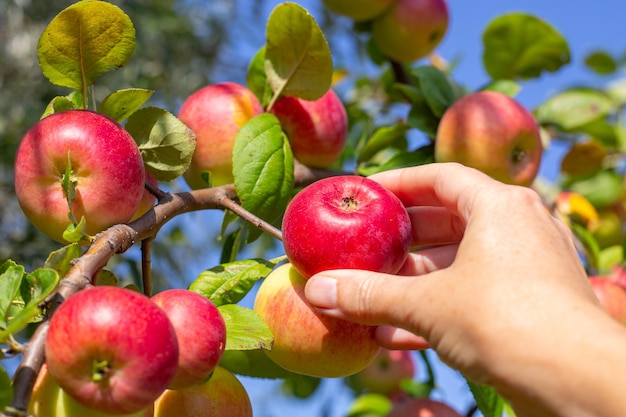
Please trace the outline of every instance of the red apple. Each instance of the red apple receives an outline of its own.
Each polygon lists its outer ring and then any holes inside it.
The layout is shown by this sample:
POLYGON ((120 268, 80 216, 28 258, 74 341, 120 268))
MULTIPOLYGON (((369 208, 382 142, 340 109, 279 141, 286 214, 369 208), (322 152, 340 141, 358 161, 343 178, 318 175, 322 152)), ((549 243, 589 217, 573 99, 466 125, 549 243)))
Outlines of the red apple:
POLYGON ((23 138, 17 150, 15 164, 15 189, 17 198, 26 216, 37 228, 56 241, 67 243, 62 236, 64 231, 72 222, 68 216, 69 206, 61 181, 68 167, 68 159, 71 166, 71 177, 75 182, 75 198, 71 209, 77 223, 83 215, 86 220, 86 233, 93 235, 113 225, 129 221, 137 209, 143 194, 145 174, 143 162, 138 146, 128 132, 113 120, 103 115, 88 110, 70 110, 45 117, 30 128, 23 138))
POLYGON ((172 389, 181 389, 197 384, 205 380, 216 367, 224 351, 226 343, 226 328, 224 320, 216 306, 207 298, 193 291, 182 289, 169 289, 156 294, 152 298, 153 302, 163 309, 174 326, 180 350, 176 375, 168 387, 172 389))
POLYGON ((350 175, 332 177, 316 181, 296 194, 287 206, 282 223, 283 242, 286 255, 295 268, 307 278, 323 270, 349 268, 391 273, 396 273, 407 258, 411 242, 411 223, 407 212, 401 201, 392 193, 373 180, 357 176, 350 175))
MULTIPOLYGON (((114 415, 99 412, 84 406, 76 401, 61 389, 57 382, 52 378, 47 369, 46 363, 41 369, 34 386, 28 408, 29 413, 36 416, 73 417, 110 417, 114 415)), ((115 415, 119 417, 152 417, 153 413, 153 404, 150 404, 146 409, 131 414, 115 415)))
POLYGON ((424 397, 406 397, 394 403, 392 409, 387 415, 387 417, 463 417, 458 412, 443 402, 424 397))
POLYGON ((384 395, 390 395, 396 393, 401 389, 400 385, 403 380, 412 379, 415 374, 415 361, 411 351, 381 349, 375 359, 365 368, 353 376, 353 381, 358 387, 367 391, 384 395))
POLYGON ((204 172, 210 172, 212 185, 218 186, 233 183, 232 166, 232 155, 234 140, 241 126, 253 117, 262 113, 263 109, 258 99, 250 90, 243 86, 232 82, 223 82, 207 86, 195 92, 186 99, 179 111, 178 118, 196 133, 196 147, 189 167, 183 177, 192 189, 204 188, 207 186, 201 175, 204 172))
POLYGON ((393 2, 393 0, 323 0, 325 6, 334 12, 351 18, 356 21, 370 20, 382 14, 393 2))
MULTIPOLYGON (((133 216, 130 221, 134 221, 143 215, 151 209, 152 209, 157 201, 156 196, 144 187, 144 191, 138 208, 133 216)), ((159 184, 157 180, 150 176, 146 170, 146 181, 155 187, 158 187, 159 184)))
POLYGON ((530 186, 538 173, 542 155, 542 144, 538 126, 532 114, 519 103, 507 95, 493 91, 480 91, 468 95, 454 102, 447 110, 440 121, 436 136, 435 149, 435 159, 439 162, 457 162, 480 170, 496 179, 506 183, 530 186))
POLYGON ((595 294, 603 308, 609 315, 622 324, 626 326, 626 289, 611 280, 610 278, 601 276, 589 276, 589 281, 595 294))
POLYGON ((271 111, 279 120, 283 129, 288 137, 295 158, 301 163, 312 167, 325 168, 334 163, 341 155, 346 144, 348 132, 348 120, 345 108, 336 93, 332 90, 328 90, 320 99, 313 101, 307 101, 296 97, 284 96, 277 100, 271 111))
POLYGON ((375 43, 384 54, 390 58, 401 63, 410 63, 426 56, 440 43, 446 33, 449 21, 449 14, 446 0, 395 0, 392 6, 383 14, 374 19, 372 29, 372 36, 375 43))
POLYGON ((286 263, 273 270, 264 280, 258 290, 253 308, 269 327, 274 337, 272 349, 266 353, 275 363, 288 370, 300 374, 318 377, 345 377, 359 372, 373 360, 379 349, 374 336, 374 327, 325 316, 315 311, 305 298, 304 291, 306 280, 291 264, 286 263))
POLYGON ((85 406, 101 412, 113 414, 135 413, 148 407, 168 386, 177 370, 178 356, 178 346, 175 331, 166 314, 146 296, 131 290, 110 286, 102 286, 83 290, 66 300, 52 316, 46 338, 45 355, 50 374, 71 397, 85 406))
POLYGON ((159 397, 155 403, 154 417, 251 417, 253 413, 252 406, 246 390, 236 376, 224 368, 217 366, 208 381, 180 390, 167 390, 159 397))

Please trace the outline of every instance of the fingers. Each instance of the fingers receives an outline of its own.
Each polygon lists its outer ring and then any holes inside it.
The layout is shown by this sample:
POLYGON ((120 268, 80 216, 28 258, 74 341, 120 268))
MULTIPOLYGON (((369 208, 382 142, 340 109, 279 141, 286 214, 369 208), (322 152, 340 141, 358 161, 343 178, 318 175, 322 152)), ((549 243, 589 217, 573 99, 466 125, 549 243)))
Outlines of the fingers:
POLYGON ((425 207, 408 207, 407 209, 411 221, 412 231, 412 241, 414 245, 432 245, 446 243, 459 242, 464 234, 466 224, 461 218, 453 214, 445 208, 427 206, 425 207))
POLYGON ((394 350, 419 350, 428 349, 430 346, 424 338, 418 336, 407 330, 390 326, 383 326, 385 325, 376 327, 375 336, 380 346, 387 349, 394 350))
POLYGON ((424 249, 411 253, 398 273, 398 275, 412 276, 413 275, 422 275, 430 273, 437 270, 445 268, 451 265, 455 258, 458 248, 458 244, 452 244, 424 249))

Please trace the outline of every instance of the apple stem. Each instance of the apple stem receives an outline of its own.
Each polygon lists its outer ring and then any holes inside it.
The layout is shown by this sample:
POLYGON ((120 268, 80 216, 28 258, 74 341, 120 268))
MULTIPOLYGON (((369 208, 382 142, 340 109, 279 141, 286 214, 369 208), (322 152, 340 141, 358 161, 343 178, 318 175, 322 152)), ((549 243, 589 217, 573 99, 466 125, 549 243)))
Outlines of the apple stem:
POLYGON ((274 226, 248 211, 229 197, 225 196, 220 199, 220 204, 234 213, 246 221, 252 224, 261 230, 268 233, 277 239, 282 241, 282 232, 274 226))

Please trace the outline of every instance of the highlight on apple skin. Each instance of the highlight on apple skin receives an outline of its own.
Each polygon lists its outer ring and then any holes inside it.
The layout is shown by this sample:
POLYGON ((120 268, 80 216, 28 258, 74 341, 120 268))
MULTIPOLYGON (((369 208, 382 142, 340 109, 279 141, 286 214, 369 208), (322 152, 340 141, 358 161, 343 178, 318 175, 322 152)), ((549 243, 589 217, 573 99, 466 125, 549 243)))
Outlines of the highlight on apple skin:
POLYGON ((189 167, 183 176, 190 188, 195 189, 206 188, 207 184, 202 177, 203 172, 210 172, 211 183, 215 186, 233 183, 232 164, 232 154, 234 141, 238 132, 242 125, 252 118, 262 113, 263 109, 257 97, 247 88, 239 84, 231 82, 222 82, 203 87, 189 96, 182 105, 178 113, 178 118, 196 133, 196 147, 189 167))
POLYGON ((168 387, 177 370, 179 349, 175 331, 165 312, 143 294, 128 289, 111 286, 97 286, 80 291, 62 303, 51 317, 45 344, 45 354, 48 370, 64 391, 80 404, 100 412, 112 414, 131 414, 145 409, 168 387))
POLYGON ((443 39, 447 31, 449 20, 449 13, 446 0, 396 0, 390 8, 373 20, 372 31, 372 39, 384 55, 398 62, 409 64, 430 54, 443 39))
POLYGON ((86 222, 86 233, 93 236, 111 226, 128 222, 138 208, 144 192, 145 171, 142 157, 134 139, 121 125, 104 115, 88 110, 68 110, 44 117, 32 126, 23 137, 17 149, 15 161, 15 192, 23 212, 33 225, 52 239, 62 243, 68 243, 63 237, 63 233, 72 223, 68 215, 70 208, 61 180, 71 167, 70 177, 75 182, 75 198, 70 209, 77 223, 84 215, 86 222))
POLYGON ((408 213, 399 198, 376 182, 368 178, 351 175, 331 177, 319 180, 299 191, 289 203, 285 211, 282 223, 283 245, 288 259, 301 274, 307 278, 321 271, 333 269, 360 269, 394 274, 399 270, 407 258, 410 249, 412 228, 408 213))
POLYGON ((284 96, 278 99, 270 111, 277 117, 289 140, 291 148, 295 158, 304 165, 317 168, 327 168, 339 159, 346 145, 348 133, 348 119, 346 110, 338 95, 330 88, 320 99, 311 101, 289 96, 284 96))
POLYGON ((272 349, 266 352, 270 359, 287 370, 304 375, 329 378, 349 376, 358 372, 369 364, 380 350, 374 336, 375 327, 329 317, 315 311, 305 298, 304 291, 306 280, 291 264, 285 263, 274 269, 264 280, 258 290, 255 300, 254 309, 269 327, 274 337, 272 349))
POLYGON ((514 99, 502 93, 493 91, 479 91, 460 98, 445 111, 437 129, 435 144, 435 161, 440 162, 457 162, 477 169, 500 181, 514 185, 530 186, 538 173, 542 157, 543 148, 538 125, 532 114, 514 99))

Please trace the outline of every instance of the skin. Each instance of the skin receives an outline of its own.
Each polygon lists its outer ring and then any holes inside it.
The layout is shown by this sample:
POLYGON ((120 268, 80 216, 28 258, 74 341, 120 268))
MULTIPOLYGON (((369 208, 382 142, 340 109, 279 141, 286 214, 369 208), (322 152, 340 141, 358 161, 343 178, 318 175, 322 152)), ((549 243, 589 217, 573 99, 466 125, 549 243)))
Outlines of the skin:
POLYGON ((537 194, 528 188, 502 184, 475 170, 456 164, 429 164, 423 166, 383 173, 372 177, 397 195, 411 209, 415 245, 426 245, 411 256, 397 276, 364 271, 348 270, 326 271, 309 279, 305 294, 310 303, 327 315, 380 326, 377 332, 377 340, 386 348, 407 348, 432 347, 443 361, 476 382, 490 384, 510 401, 518 416, 592 416, 597 417, 622 415, 626 409, 626 400, 622 388, 626 383, 626 329, 603 311, 592 289, 574 246, 570 231, 546 210, 537 194))
POLYGON ((333 164, 341 155, 346 144, 348 133, 348 120, 345 108, 336 93, 332 90, 328 90, 320 99, 313 101, 303 100, 299 98, 286 96, 279 99, 274 105, 271 111, 279 120, 288 137, 294 156, 298 161, 308 166, 319 168, 326 168, 333 164))
POLYGON ((361 370, 371 362, 379 351, 379 347, 374 337, 375 328, 360 324, 325 316, 315 311, 304 299, 305 278, 288 263, 280 266, 271 272, 264 280, 257 293, 254 305, 254 309, 268 326, 274 337, 272 349, 266 353, 275 363, 290 371, 306 375, 331 378, 351 375, 361 370))
POLYGON ((480 170, 500 181, 512 184, 530 186, 538 173, 542 154, 542 145, 538 127, 533 115, 516 101, 501 93, 490 91, 482 91, 465 96, 458 100, 447 109, 440 121, 436 136, 435 147, 435 160, 439 162, 457 162, 480 170))
POLYGON ((235 138, 241 126, 253 117, 262 113, 263 109, 259 101, 253 93, 242 85, 230 82, 223 82, 204 87, 188 97, 179 110, 178 118, 196 133, 196 148, 189 167, 183 177, 191 189, 206 188, 206 184, 200 175, 205 171, 210 171, 212 185, 216 186, 233 183, 232 166, 232 151, 235 138))

